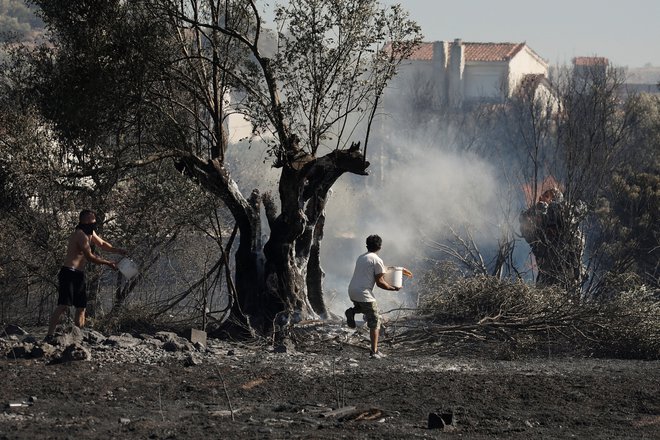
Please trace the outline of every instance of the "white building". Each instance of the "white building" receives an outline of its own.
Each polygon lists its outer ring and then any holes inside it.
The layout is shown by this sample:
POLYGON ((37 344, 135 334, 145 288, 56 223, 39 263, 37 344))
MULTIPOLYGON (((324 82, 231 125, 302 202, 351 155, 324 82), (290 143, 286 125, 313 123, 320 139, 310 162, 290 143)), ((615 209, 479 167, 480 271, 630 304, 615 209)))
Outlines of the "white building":
POLYGON ((499 102, 515 93, 517 88, 528 75, 548 77, 548 64, 525 43, 489 43, 467 42, 457 39, 452 42, 440 41, 422 43, 409 58, 409 62, 404 64, 393 86, 404 92, 412 87, 432 95, 433 105, 449 105, 453 107, 461 107, 465 104, 480 102, 499 102))

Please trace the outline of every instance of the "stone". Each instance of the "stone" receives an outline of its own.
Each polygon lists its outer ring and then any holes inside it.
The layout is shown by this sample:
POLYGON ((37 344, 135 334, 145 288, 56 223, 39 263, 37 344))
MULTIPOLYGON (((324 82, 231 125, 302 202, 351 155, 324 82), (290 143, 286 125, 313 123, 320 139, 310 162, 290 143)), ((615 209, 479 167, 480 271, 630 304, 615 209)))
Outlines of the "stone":
POLYGON ((11 348, 7 352, 6 357, 11 359, 12 358, 18 359, 19 358, 23 359, 29 357, 32 347, 30 344, 25 344, 23 345, 18 345, 11 348))
POLYGON ((454 420, 453 419, 453 413, 429 413, 428 420, 428 429, 443 429, 447 426, 453 425, 454 420))
POLYGON ((84 339, 83 340, 89 344, 95 345, 96 344, 101 344, 107 339, 105 335, 95 330, 87 329, 83 330, 84 339))
POLYGON ((202 330, 192 329, 192 327, 189 331, 189 341, 193 344, 199 343, 205 347, 207 346, 207 333, 202 330))
POLYGON ((79 327, 73 326, 63 333, 55 333, 53 340, 55 343, 55 345, 64 346, 68 346, 74 344, 81 344, 84 338, 82 330, 79 327))
POLYGON ((28 332, 19 326, 15 324, 10 324, 6 326, 5 327, 3 331, 3 335, 13 335, 24 336, 28 334, 28 332))
POLYGON ((177 334, 173 332, 159 331, 154 335, 154 339, 155 338, 164 342, 165 342, 176 339, 178 336, 177 334))
POLYGON ((51 362, 51 364, 63 363, 75 361, 89 361, 91 358, 91 354, 90 350, 78 343, 73 343, 75 344, 68 345, 63 351, 59 357, 54 357, 51 362))
POLYGON ((202 364, 202 360, 198 355, 194 353, 191 353, 187 355, 185 360, 184 361, 184 366, 188 367, 202 364))
POLYGON ((37 338, 33 335, 27 334, 29 335, 24 336, 21 341, 23 343, 35 344, 39 342, 39 339, 37 338))
POLYGON ((141 340, 134 337, 128 334, 124 334, 120 335, 112 335, 106 338, 103 345, 108 345, 119 348, 127 348, 134 347, 140 344, 141 340))
POLYGON ((168 341, 163 344, 162 348, 166 351, 170 352, 185 351, 192 351, 194 347, 192 344, 185 339, 177 337, 176 338, 168 341))

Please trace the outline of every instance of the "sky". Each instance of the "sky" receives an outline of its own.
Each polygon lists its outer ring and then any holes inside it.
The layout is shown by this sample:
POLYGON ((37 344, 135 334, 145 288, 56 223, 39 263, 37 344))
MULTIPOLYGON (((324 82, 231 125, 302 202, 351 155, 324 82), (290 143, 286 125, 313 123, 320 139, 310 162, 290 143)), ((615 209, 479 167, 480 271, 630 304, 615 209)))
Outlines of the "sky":
POLYGON ((660 68, 660 0, 633 0, 610 2, 599 0, 552 0, 548 2, 515 0, 380 0, 383 5, 400 3, 421 26, 426 41, 461 39, 466 42, 524 42, 551 65, 560 64, 569 64, 572 58, 578 56, 606 56, 615 66, 642 67, 649 63, 660 68))

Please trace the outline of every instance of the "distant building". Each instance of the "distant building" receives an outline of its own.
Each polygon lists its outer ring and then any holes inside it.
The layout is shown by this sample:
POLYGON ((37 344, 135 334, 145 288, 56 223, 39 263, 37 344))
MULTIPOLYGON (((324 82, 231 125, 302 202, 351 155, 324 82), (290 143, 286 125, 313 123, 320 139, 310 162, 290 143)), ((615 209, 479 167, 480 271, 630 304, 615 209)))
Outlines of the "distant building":
MULTIPOLYGON (((459 108, 471 103, 488 102, 500 102, 514 94, 521 83, 527 78, 527 84, 544 85, 539 79, 547 77, 548 71, 548 64, 525 43, 489 43, 467 42, 457 39, 452 42, 440 41, 422 43, 404 64, 393 85, 401 93, 406 94, 413 89, 426 95, 426 105, 440 106, 447 105, 453 108, 459 108)), ((424 103, 424 97, 420 96, 420 100, 424 103)))
POLYGON ((628 95, 637 94, 643 94, 660 95, 660 67, 656 67, 649 65, 638 68, 627 68, 625 72, 626 81, 624 85, 625 91, 628 95))
POLYGON ((604 57, 597 57, 595 56, 589 57, 582 56, 573 58, 573 74, 576 78, 580 78, 586 80, 593 80, 598 78, 603 79, 606 77, 608 68, 610 64, 608 59, 604 57))

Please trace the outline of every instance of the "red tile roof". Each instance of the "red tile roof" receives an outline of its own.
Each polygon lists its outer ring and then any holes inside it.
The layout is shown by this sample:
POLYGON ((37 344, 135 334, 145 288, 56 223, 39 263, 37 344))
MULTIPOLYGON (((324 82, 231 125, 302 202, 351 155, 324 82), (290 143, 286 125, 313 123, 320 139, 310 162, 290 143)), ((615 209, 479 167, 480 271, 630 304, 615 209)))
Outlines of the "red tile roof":
POLYGON ((576 57, 572 59, 575 66, 587 66, 608 65, 610 60, 604 57, 576 57))
POLYGON ((424 60, 429 61, 433 60, 433 56, 434 48, 432 43, 421 43, 415 50, 408 59, 418 61, 424 60))
MULTIPOLYGON (((505 61, 509 60, 522 50, 526 43, 483 43, 463 42, 465 57, 465 62, 474 61, 505 61)), ((409 58, 410 60, 419 61, 429 61, 433 60, 433 47, 434 43, 430 42, 426 42, 420 44, 409 58)), ((456 43, 450 42, 447 49, 451 50, 451 46, 456 43)))

